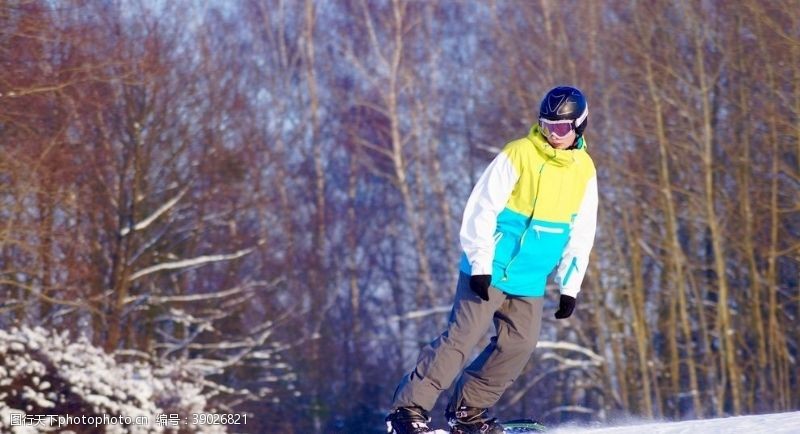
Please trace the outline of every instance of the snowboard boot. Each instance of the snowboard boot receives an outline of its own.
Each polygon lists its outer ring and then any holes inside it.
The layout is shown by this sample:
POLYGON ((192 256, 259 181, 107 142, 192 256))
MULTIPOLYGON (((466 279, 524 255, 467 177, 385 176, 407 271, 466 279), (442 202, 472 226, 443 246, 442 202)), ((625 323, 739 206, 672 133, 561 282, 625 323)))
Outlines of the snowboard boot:
POLYGON ((460 406, 455 412, 446 414, 451 430, 451 434, 504 434, 503 426, 494 418, 489 418, 486 409, 464 406, 460 406))
POLYGON ((428 413, 420 407, 401 407, 396 409, 386 417, 387 433, 392 434, 421 434, 434 432, 427 425, 430 420, 428 413))

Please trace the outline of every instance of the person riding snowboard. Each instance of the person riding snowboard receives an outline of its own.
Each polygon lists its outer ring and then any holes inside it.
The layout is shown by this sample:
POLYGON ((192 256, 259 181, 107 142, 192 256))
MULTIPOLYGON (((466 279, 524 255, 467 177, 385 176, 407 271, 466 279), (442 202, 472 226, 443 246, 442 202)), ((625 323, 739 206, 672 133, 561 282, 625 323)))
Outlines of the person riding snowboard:
POLYGON ((588 106, 584 94, 574 87, 560 86, 549 90, 541 102, 538 123, 531 128, 527 136, 508 143, 485 170, 473 189, 465 207, 459 238, 463 249, 454 303, 447 328, 440 336, 421 350, 415 368, 403 377, 394 394, 391 413, 386 417, 388 432, 396 434, 431 433, 429 413, 440 393, 450 386, 461 372, 445 414, 453 434, 503 434, 503 426, 487 412, 521 373, 536 346, 540 331, 547 276, 557 267, 555 278, 560 290, 560 303, 554 318, 563 319, 572 315, 594 241, 598 200, 596 173, 583 136, 587 124, 588 106), (462 372, 469 356, 493 321, 497 333, 478 357, 462 372))

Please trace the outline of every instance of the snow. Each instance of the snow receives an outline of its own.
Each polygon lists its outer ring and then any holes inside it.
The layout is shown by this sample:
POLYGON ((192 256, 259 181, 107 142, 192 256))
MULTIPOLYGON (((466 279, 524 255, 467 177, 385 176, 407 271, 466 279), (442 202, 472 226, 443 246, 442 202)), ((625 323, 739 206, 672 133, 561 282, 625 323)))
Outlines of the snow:
MULTIPOLYGON (((712 419, 672 422, 666 421, 646 423, 640 421, 627 423, 623 426, 600 427, 580 426, 567 426, 553 427, 546 432, 550 434, 690 434, 800 434, 800 411, 783 413, 732 417, 712 419)), ((435 430, 434 434, 449 434, 444 430, 435 430)))
MULTIPOLYGON (((66 335, 39 328, 23 327, 0 331, 0 432, 24 433, 29 432, 55 431, 59 428, 48 421, 34 427, 18 423, 27 416, 34 418, 49 415, 78 417, 83 416, 119 416, 147 422, 131 425, 105 424, 105 431, 111 433, 160 433, 166 430, 166 425, 159 425, 155 419, 157 415, 176 413, 185 415, 215 411, 209 405, 210 393, 203 392, 206 382, 201 375, 193 375, 182 363, 173 360, 168 363, 118 360, 98 347, 93 347, 84 336, 72 342, 66 335)), ((195 425, 192 432, 216 433, 225 431, 224 427, 215 425, 195 425)))

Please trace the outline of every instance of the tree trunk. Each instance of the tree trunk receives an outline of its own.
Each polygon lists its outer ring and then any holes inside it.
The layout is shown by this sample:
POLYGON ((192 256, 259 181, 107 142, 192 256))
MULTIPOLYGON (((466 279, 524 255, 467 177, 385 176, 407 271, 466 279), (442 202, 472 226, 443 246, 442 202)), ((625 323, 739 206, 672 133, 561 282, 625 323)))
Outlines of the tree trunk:
MULTIPOLYGON (((656 122, 656 136, 659 152, 659 182, 669 245, 667 262, 676 286, 677 304, 686 351, 686 366, 689 376, 689 385, 693 400, 693 407, 698 417, 703 417, 702 405, 700 401, 698 384, 694 359, 693 339, 687 311, 686 295, 684 261, 684 254, 678 235, 678 221, 672 193, 672 183, 669 166, 668 141, 664 124, 663 111, 651 61, 649 57, 645 57, 645 70, 648 87, 656 122)), ((680 389, 674 392, 680 393, 680 389)))

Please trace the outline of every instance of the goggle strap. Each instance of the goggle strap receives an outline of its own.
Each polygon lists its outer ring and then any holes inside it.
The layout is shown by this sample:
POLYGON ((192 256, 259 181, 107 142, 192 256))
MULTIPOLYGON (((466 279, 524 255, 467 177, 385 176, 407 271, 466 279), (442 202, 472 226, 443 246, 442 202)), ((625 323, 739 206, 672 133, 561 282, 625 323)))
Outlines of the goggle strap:
POLYGON ((584 122, 588 115, 588 104, 587 106, 583 112, 575 121, 575 125, 576 127, 580 125, 584 122))

